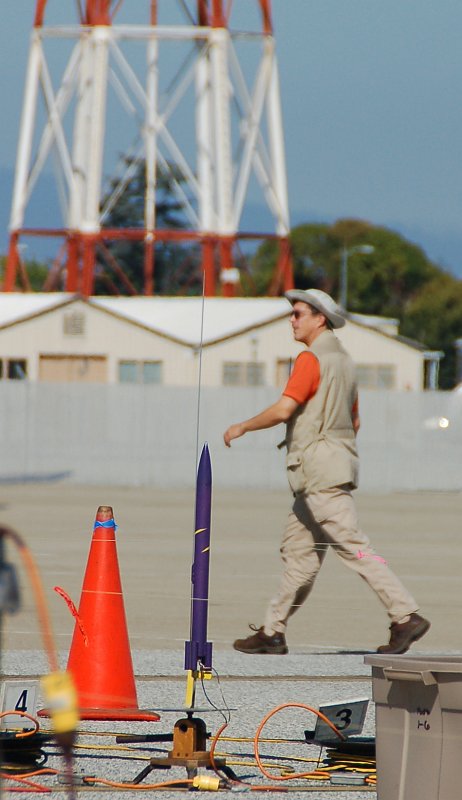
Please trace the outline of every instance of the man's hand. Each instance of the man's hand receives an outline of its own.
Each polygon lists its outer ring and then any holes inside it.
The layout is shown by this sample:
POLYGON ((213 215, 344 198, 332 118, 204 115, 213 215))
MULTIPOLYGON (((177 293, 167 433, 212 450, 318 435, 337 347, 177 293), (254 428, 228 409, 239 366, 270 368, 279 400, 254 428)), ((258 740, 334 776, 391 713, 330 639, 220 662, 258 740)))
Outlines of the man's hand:
POLYGON ((231 441, 242 436, 245 432, 242 423, 238 423, 230 426, 226 431, 223 436, 225 445, 229 448, 231 445, 231 441))
POLYGON ((260 430, 272 427, 282 422, 286 422, 292 415, 298 407, 298 402, 292 398, 283 395, 278 401, 271 406, 255 416, 245 421, 231 425, 224 434, 224 444, 230 448, 232 440, 240 437, 248 432, 260 430))

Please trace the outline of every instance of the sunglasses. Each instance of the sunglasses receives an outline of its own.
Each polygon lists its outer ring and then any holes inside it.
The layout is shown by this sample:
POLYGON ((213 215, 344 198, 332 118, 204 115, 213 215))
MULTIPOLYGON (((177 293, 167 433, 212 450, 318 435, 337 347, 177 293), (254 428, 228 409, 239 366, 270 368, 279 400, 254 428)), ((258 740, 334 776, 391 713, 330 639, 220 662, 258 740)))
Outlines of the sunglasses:
POLYGON ((296 319, 302 318, 310 315, 308 313, 297 310, 293 310, 290 314, 291 319, 293 317, 296 319))

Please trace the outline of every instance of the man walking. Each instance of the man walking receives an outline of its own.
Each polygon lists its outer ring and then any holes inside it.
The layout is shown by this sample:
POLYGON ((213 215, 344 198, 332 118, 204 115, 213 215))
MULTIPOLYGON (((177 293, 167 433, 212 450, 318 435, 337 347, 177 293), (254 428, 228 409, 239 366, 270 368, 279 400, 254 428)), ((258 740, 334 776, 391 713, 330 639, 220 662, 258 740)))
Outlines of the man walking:
POLYGON ((291 321, 294 339, 310 348, 298 356, 284 392, 277 402, 250 419, 230 426, 224 434, 224 442, 229 447, 232 441, 249 432, 272 427, 282 422, 286 422, 287 474, 294 501, 282 542, 281 551, 284 569, 278 592, 270 602, 263 625, 248 637, 234 641, 234 649, 246 653, 284 654, 288 652, 285 635, 288 619, 309 596, 329 545, 333 546, 337 555, 366 581, 386 608, 391 622, 389 643, 378 648, 379 653, 396 654, 406 652, 411 644, 422 637, 431 624, 418 614, 418 605, 383 559, 375 555, 368 539, 358 527, 356 511, 351 491, 357 487, 358 458, 355 438, 359 427, 358 400, 353 363, 332 331, 346 324, 341 310, 329 295, 319 290, 290 290, 285 295, 292 305, 291 321))

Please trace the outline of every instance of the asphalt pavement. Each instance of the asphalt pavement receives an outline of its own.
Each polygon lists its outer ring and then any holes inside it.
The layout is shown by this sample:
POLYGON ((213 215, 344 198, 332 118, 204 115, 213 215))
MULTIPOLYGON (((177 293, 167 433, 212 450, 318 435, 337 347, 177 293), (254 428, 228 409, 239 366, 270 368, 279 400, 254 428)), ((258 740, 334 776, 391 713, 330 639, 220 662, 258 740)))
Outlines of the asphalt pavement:
MULTIPOLYGON (((329 553, 310 599, 291 621, 288 633, 288 656, 246 656, 232 650, 232 639, 246 635, 247 623, 261 624, 266 603, 277 584, 279 572, 278 546, 291 498, 287 492, 221 491, 213 493, 208 639, 213 642, 215 678, 197 690, 207 727, 213 734, 227 718, 231 718, 218 749, 243 781, 265 783, 253 760, 253 738, 262 719, 276 706, 297 703, 319 708, 322 703, 372 697, 371 670, 364 663, 364 656, 388 639, 388 623, 385 613, 366 585, 342 566, 334 553, 329 553)), ((61 667, 66 666, 74 622, 66 604, 53 588, 60 585, 78 605, 98 505, 112 505, 117 525, 117 549, 139 706, 160 709, 159 723, 82 723, 81 750, 76 750, 76 772, 131 781, 154 753, 146 744, 140 753, 105 750, 117 731, 171 731, 184 706, 186 679, 183 662, 185 640, 189 637, 194 501, 193 492, 75 486, 64 484, 0 485, 0 523, 18 530, 32 553, 42 577, 61 667), (103 750, 94 750, 96 740, 103 750)), ((460 533, 461 493, 357 494, 360 519, 378 554, 385 558, 420 602, 421 612, 433 622, 429 634, 412 648, 412 655, 447 655, 462 659, 462 633, 454 623, 461 611, 460 572, 462 549, 460 533)), ((4 679, 33 679, 48 670, 31 585, 16 550, 8 541, 5 556, 19 568, 22 607, 16 615, 6 614, 3 620, 1 666, 4 679)), ((311 757, 303 732, 315 724, 314 715, 304 709, 287 707, 273 715, 265 735, 280 742, 262 742, 261 751, 269 761, 290 755, 299 760, 311 757)), ((336 787, 326 783, 310 788, 314 797, 357 798, 376 796, 368 787, 336 787)), ((370 701, 363 734, 373 737, 375 728, 374 704, 370 701)), ((148 780, 164 781, 185 772, 177 767, 148 780)), ((61 798, 64 790, 50 777, 42 780, 61 798)), ((290 797, 307 796, 294 788, 290 788, 290 797)), ((97 791, 85 789, 85 796, 96 798, 97 791)), ((116 796, 135 797, 135 789, 116 796)), ((162 792, 179 798, 180 790, 162 792)), ((50 754, 51 764, 59 758, 50 754)))

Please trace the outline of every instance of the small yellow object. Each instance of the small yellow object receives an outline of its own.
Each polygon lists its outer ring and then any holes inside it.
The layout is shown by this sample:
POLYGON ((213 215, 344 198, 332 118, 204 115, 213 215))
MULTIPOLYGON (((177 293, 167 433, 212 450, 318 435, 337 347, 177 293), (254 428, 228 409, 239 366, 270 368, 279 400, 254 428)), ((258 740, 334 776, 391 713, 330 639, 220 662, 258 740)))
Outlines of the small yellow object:
POLYGON ((195 688, 197 673, 196 673, 188 669, 187 676, 186 694, 185 703, 186 708, 194 708, 195 692, 195 688))
POLYGON ((203 775, 198 775, 193 778, 193 787, 201 790, 218 791, 220 787, 220 780, 217 776, 203 775))
POLYGON ((197 679, 208 680, 212 679, 213 675, 211 670, 204 670, 206 669, 197 671, 188 670, 187 675, 186 695, 185 704, 185 708, 193 708, 195 700, 195 688, 197 679))
POLYGON ((47 706, 52 720, 54 731, 57 733, 65 733, 73 731, 77 728, 79 719, 77 692, 71 675, 68 672, 58 671, 42 677, 41 684, 47 706))

